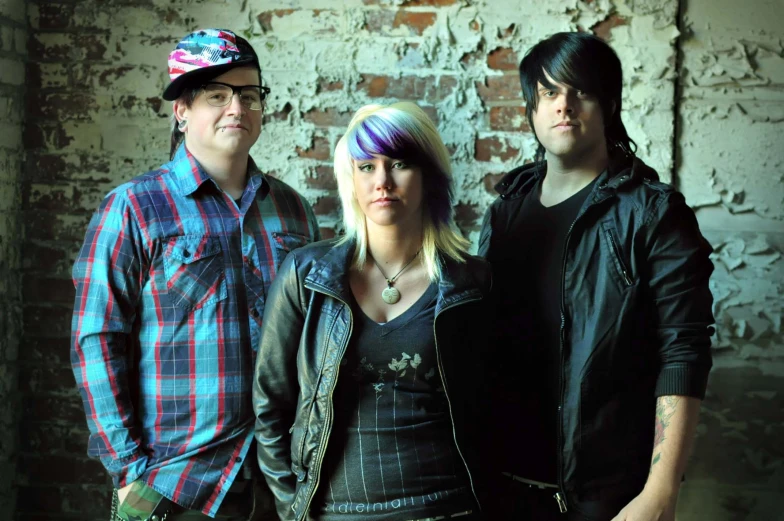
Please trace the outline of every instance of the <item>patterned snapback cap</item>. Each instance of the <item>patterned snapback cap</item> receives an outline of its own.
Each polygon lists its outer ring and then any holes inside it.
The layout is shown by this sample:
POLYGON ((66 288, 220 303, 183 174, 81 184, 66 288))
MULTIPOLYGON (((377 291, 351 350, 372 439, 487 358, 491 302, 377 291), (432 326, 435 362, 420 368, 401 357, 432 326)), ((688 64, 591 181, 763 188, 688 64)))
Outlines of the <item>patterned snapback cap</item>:
POLYGON ((204 29, 186 35, 169 55, 168 62, 168 69, 171 82, 164 91, 162 99, 170 101, 177 99, 185 86, 191 79, 211 79, 237 66, 251 65, 260 70, 259 59, 248 41, 229 30, 219 29, 204 29))

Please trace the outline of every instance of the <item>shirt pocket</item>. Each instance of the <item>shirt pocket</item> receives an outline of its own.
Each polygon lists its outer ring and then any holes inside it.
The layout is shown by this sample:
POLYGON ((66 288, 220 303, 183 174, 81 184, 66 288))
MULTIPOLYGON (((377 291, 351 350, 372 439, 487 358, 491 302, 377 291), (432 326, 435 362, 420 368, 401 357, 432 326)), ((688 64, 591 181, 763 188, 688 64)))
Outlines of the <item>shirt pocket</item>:
POLYGON ((289 252, 295 249, 303 246, 311 242, 310 238, 306 236, 294 233, 286 232, 273 232, 272 236, 274 240, 274 251, 276 266, 276 271, 285 259, 289 252))
POLYGON ((164 253, 164 268, 167 285, 167 292, 173 305, 187 311, 193 310, 227 298, 227 292, 221 243, 218 237, 200 236, 179 236, 169 238, 164 253))

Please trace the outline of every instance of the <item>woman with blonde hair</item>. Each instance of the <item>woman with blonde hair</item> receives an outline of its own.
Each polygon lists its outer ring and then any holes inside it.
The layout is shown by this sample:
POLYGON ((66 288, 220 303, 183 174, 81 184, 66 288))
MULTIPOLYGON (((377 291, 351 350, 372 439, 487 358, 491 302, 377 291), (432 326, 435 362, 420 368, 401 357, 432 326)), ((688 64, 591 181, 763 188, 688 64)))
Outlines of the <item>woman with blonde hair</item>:
POLYGON ((289 253, 271 289, 265 313, 253 392, 259 464, 276 498, 280 519, 294 521, 480 519, 477 446, 478 400, 483 385, 482 354, 491 281, 489 265, 467 253, 469 242, 459 234, 453 218, 453 183, 447 151, 431 119, 414 103, 363 106, 354 116, 335 150, 335 171, 343 207, 345 236, 338 240, 322 241, 289 253))

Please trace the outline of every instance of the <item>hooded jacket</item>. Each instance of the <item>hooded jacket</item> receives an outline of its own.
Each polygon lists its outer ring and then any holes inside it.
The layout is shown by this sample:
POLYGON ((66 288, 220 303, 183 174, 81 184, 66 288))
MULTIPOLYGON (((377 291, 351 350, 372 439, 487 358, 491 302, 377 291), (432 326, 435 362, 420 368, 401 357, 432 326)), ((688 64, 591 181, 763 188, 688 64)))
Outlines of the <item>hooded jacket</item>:
MULTIPOLYGON (((557 465, 558 484, 570 507, 578 509, 581 501, 602 501, 615 513, 642 490, 649 473, 653 444, 656 397, 675 394, 703 399, 711 366, 712 300, 708 282, 713 269, 709 256, 713 250, 701 234, 694 214, 678 191, 660 182, 656 172, 636 158, 600 175, 567 234, 562 264, 559 392, 557 429, 553 433, 558 442, 557 465)), ((500 195, 486 214, 480 237, 479 254, 491 261, 499 297, 498 332, 501 349, 527 350, 533 347, 515 345, 518 324, 504 292, 519 275, 519 259, 530 252, 519 251, 513 238, 516 217, 523 200, 546 172, 543 162, 522 167, 507 174, 496 187, 500 195)), ((514 441, 497 445, 503 450, 514 450, 514 441)), ((507 383, 511 379, 499 376, 498 381, 507 383)), ((517 411, 518 417, 525 418, 524 411, 517 411)))
MULTIPOLYGON (((289 253, 272 286, 265 311, 253 392, 253 404, 255 411, 258 462, 275 497, 281 521, 300 521, 306 518, 320 480, 322 463, 329 444, 333 420, 332 394, 337 382, 340 364, 350 340, 353 323, 348 275, 355 245, 331 240, 312 244, 289 253)), ((434 325, 439 372, 448 401, 455 443, 468 471, 474 495, 478 498, 477 416, 485 407, 479 407, 484 383, 481 378, 482 348, 487 342, 487 330, 477 326, 488 323, 486 300, 491 288, 491 270, 485 260, 469 256, 464 264, 442 258, 442 277, 439 283, 434 325)))

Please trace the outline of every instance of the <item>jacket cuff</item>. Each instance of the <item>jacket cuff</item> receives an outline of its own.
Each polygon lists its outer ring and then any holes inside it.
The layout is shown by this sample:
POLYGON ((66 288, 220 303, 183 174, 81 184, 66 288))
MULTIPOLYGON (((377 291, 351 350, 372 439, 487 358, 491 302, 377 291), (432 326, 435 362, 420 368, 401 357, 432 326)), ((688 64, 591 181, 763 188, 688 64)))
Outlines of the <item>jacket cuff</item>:
POLYGON ((683 363, 665 365, 660 372, 656 383, 655 392, 655 397, 674 395, 693 397, 704 400, 710 366, 699 365, 683 363))

